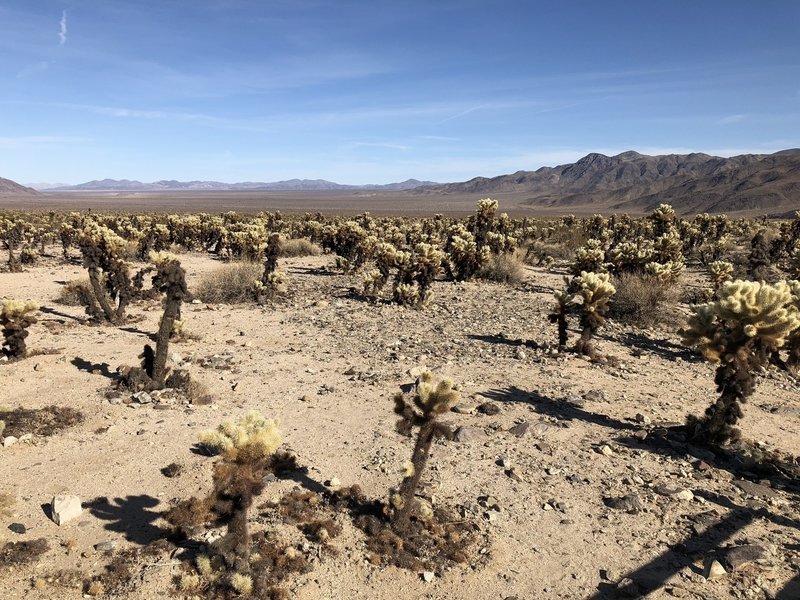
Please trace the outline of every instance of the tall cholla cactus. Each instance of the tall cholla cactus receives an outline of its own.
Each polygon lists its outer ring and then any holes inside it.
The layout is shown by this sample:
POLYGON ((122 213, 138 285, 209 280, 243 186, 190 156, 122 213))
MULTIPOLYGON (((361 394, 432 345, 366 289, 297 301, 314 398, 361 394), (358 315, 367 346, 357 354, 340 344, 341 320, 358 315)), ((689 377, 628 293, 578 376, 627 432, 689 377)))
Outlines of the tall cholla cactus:
POLYGON ((203 499, 192 498, 179 504, 165 515, 167 520, 174 525, 184 528, 207 524, 227 527, 227 534, 212 544, 212 550, 221 556, 227 566, 240 576, 245 576, 250 570, 250 554, 251 538, 248 525, 248 513, 254 498, 263 491, 265 474, 274 470, 281 461, 286 462, 286 456, 276 452, 281 443, 281 438, 276 421, 265 418, 257 412, 251 412, 237 422, 226 421, 215 430, 204 431, 198 436, 201 444, 216 453, 222 454, 223 458, 215 467, 213 477, 214 488, 211 494, 203 499))
POLYGON ((429 456, 433 440, 438 437, 453 438, 453 431, 449 425, 438 421, 439 416, 449 411, 459 401, 459 393, 451 381, 444 379, 435 381, 431 372, 426 371, 417 380, 413 394, 410 399, 401 393, 394 395, 395 412, 402 417, 397 424, 398 433, 410 436, 414 428, 419 428, 411 460, 406 469, 406 474, 398 490, 392 492, 390 499, 391 506, 394 511, 391 522, 400 532, 407 527, 414 503, 414 496, 429 456))
MULTIPOLYGON (((796 327, 787 338, 786 347, 788 354, 787 366, 796 376, 800 371, 800 327, 796 327)), ((800 315, 800 280, 788 281, 788 284, 792 298, 792 305, 800 315)))
POLYGON ((25 357, 27 353, 25 339, 29 333, 26 329, 38 321, 33 313, 41 307, 34 301, 4 300, 0 312, 0 321, 4 341, 1 354, 12 359, 20 359, 25 357))
POLYGON ((188 291, 185 278, 185 272, 176 256, 163 252, 152 252, 149 257, 155 265, 157 272, 154 278, 154 287, 165 294, 164 305, 164 310, 157 335, 156 347, 151 376, 158 386, 164 387, 167 374, 166 364, 168 352, 169 339, 176 321, 180 321, 181 315, 180 309, 183 299, 188 295, 188 291))
POLYGON ((565 348, 568 340, 568 317, 576 302, 575 295, 568 290, 564 291, 557 291, 553 294, 556 301, 554 312, 547 316, 551 322, 557 324, 558 334, 558 343, 559 349, 565 348))
POLYGON ((754 372, 767 364, 770 354, 783 346, 791 334, 800 327, 800 313, 792 301, 791 289, 785 281, 772 286, 764 283, 737 280, 724 283, 720 289, 717 301, 696 306, 687 328, 681 332, 686 345, 698 348, 711 363, 720 363, 714 379, 721 397, 707 410, 704 418, 688 417, 688 425, 694 438, 718 444, 739 438, 741 432, 733 427, 743 415, 740 403, 744 403, 755 389, 754 372))
POLYGON ((86 306, 86 311, 92 318, 118 324, 125 318, 125 311, 135 292, 129 273, 129 266, 121 256, 128 242, 107 227, 90 222, 78 235, 77 239, 83 258, 84 265, 88 270, 92 293, 82 293, 81 302, 86 306))
POLYGON ((580 308, 580 323, 583 329, 579 340, 576 345, 576 351, 581 354, 594 357, 596 353, 593 337, 596 332, 605 321, 605 317, 608 313, 610 300, 616 292, 615 288, 610 282, 610 275, 606 273, 593 273, 582 272, 574 281, 575 293, 577 298, 581 299, 580 308))

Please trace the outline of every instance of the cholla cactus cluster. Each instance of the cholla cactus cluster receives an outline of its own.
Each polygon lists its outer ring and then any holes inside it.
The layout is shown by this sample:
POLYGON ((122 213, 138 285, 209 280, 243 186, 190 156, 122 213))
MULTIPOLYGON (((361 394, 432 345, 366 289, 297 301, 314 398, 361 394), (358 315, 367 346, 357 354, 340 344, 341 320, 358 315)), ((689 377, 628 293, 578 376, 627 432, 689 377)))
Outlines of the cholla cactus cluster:
POLYGON ((718 292, 718 300, 697 306, 686 330, 682 332, 685 344, 698 348, 711 363, 719 363, 715 380, 721 397, 707 410, 704 419, 690 418, 689 423, 696 438, 718 443, 737 439, 741 433, 733 427, 743 415, 741 406, 755 389, 754 372, 767 364, 770 354, 780 349, 800 326, 800 313, 793 300, 792 289, 786 282, 770 285, 760 282, 736 280, 724 283, 718 292))
POLYGON ((448 379, 435 379, 430 371, 424 371, 416 381, 414 391, 410 398, 400 393, 394 395, 395 412, 402 417, 397 424, 397 430, 402 434, 410 436, 416 427, 418 432, 411 460, 406 470, 406 474, 398 490, 392 491, 390 497, 390 505, 393 510, 392 521, 397 529, 402 530, 406 528, 414 506, 414 497, 434 439, 439 437, 452 438, 453 432, 449 425, 438 421, 438 417, 448 412, 458 401, 460 396, 457 388, 448 379))
POLYGON ((0 312, 0 325, 2 325, 3 341, 2 352, 4 356, 14 359, 23 359, 27 355, 26 339, 29 334, 28 328, 37 322, 34 313, 40 309, 39 305, 34 301, 4 300, 0 312))

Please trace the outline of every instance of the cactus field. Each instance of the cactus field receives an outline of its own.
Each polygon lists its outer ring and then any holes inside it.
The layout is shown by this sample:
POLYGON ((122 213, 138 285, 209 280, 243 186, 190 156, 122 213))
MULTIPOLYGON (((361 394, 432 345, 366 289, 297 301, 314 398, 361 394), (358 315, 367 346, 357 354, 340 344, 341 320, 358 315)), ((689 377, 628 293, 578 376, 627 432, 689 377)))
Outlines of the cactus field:
POLYGON ((680 215, 663 203, 646 216, 510 218, 494 200, 482 199, 468 218, 264 213, 185 214, 0 211, 0 586, 2 598, 122 598, 577 599, 648 598, 797 600, 800 587, 800 220, 734 219, 719 215, 680 215), (78 496, 73 516, 60 511, 63 496, 78 496))

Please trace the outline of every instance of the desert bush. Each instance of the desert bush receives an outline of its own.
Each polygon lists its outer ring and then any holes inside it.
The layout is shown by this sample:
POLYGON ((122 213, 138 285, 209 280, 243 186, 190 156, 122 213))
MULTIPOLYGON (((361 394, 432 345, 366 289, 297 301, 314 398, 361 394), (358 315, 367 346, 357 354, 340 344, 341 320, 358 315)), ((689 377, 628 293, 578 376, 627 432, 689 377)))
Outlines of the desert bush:
POLYGON ((254 282, 259 281, 263 273, 263 264, 252 262, 235 262, 218 267, 201 278, 193 289, 194 296, 204 302, 218 304, 234 304, 250 302, 253 296, 253 288, 254 282))
POLYGON ((322 248, 318 245, 314 243, 309 239, 303 238, 299 238, 295 239, 287 239, 282 242, 280 256, 286 257, 318 256, 322 254, 322 248))
POLYGON ((629 324, 644 327, 654 327, 664 322, 668 315, 669 305, 677 302, 680 294, 680 288, 671 282, 665 281, 654 275, 631 273, 624 273, 614 278, 614 286, 616 290, 614 301, 609 310, 609 316, 620 323, 629 324))
POLYGON ((696 306, 687 328, 681 332, 685 345, 698 348, 709 362, 718 363, 715 379, 720 396, 716 402, 707 409, 704 417, 689 416, 687 421, 692 439, 718 444, 738 439, 741 434, 734 426, 743 415, 741 406, 755 391, 755 373, 768 364, 770 356, 785 344, 790 335, 800 327, 800 312, 794 303, 790 286, 784 281, 773 286, 764 283, 737 280, 724 283, 718 293, 718 299, 714 302, 696 306))
POLYGON ((513 285, 519 285, 524 279, 525 271, 524 266, 524 262, 516 252, 491 255, 489 259, 482 267, 479 273, 479 278, 513 285))
POLYGON ((58 303, 67 306, 83 306, 82 299, 87 294, 91 294, 91 284, 88 278, 79 278, 67 282, 60 288, 59 293, 55 300, 58 303))

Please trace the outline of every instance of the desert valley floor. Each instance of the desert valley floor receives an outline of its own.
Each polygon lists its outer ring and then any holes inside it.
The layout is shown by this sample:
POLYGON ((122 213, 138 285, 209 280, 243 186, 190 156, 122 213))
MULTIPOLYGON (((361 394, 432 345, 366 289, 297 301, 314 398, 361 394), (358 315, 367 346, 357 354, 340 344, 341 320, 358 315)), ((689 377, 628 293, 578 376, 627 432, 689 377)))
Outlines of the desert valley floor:
MULTIPOLYGON (((469 562, 426 575, 392 567, 378 567, 368 562, 362 533, 344 514, 336 517, 344 532, 331 542, 338 552, 325 551, 264 508, 253 511, 254 529, 273 529, 304 552, 314 569, 283 582, 293 599, 407 599, 686 598, 800 599, 800 486, 777 473, 751 472, 738 458, 673 443, 666 431, 691 413, 700 415, 714 398, 713 367, 681 346, 674 329, 654 331, 606 326, 601 333, 600 351, 617 359, 617 365, 594 364, 575 355, 550 353, 557 334, 546 317, 563 272, 527 266, 525 283, 515 287, 489 283, 435 283, 433 304, 424 311, 366 301, 350 291, 360 282, 335 271, 332 256, 280 259, 289 280, 287 297, 267 307, 185 304, 184 327, 197 338, 171 346, 171 351, 212 394, 212 404, 196 406, 168 401, 140 404, 114 388, 118 365, 134 365, 162 315, 159 301, 142 301, 131 307, 132 322, 120 327, 88 325, 82 308, 56 303, 62 283, 85 275, 78 261, 67 265, 52 256, 21 274, 0 273, 0 295, 35 299, 44 307, 28 339, 29 348, 58 350, 0 366, 0 406, 39 408, 54 404, 82 410, 86 420, 51 437, 34 437, 0 449, 0 490, 16 495, 14 515, 3 519, 0 537, 9 542, 46 537, 51 549, 34 565, 0 572, 3 598, 78 598, 83 590, 47 585, 46 577, 60 569, 77 569, 89 575, 102 571, 116 553, 154 541, 167 527, 159 515, 175 501, 208 492, 215 459, 193 451, 199 432, 254 409, 280 420, 283 439, 307 469, 305 476, 269 483, 257 506, 300 485, 316 490, 358 483, 367 495, 380 499, 399 482, 413 443, 395 432, 391 398, 423 365, 462 384, 462 403, 446 418, 462 429, 459 440, 436 442, 421 491, 435 504, 449 504, 479 527, 478 541, 469 562), (60 527, 47 517, 47 503, 59 492, 79 495, 86 505, 81 517, 60 527), (716 556, 729 572, 708 581, 701 575, 706 556, 716 556), (172 462, 184 467, 179 475, 168 479, 161 470, 172 462), (498 409, 495 415, 474 410, 486 402, 498 409), (25 525, 25 534, 8 530, 11 522, 25 525)), ((770 371, 760 381, 741 424, 745 436, 770 449, 800 455, 800 386, 783 373, 770 371)), ((182 569, 181 548, 142 558, 118 597, 137 599, 180 597, 172 582, 182 569)), ((180 254, 190 285, 222 263, 202 254, 180 254)))

